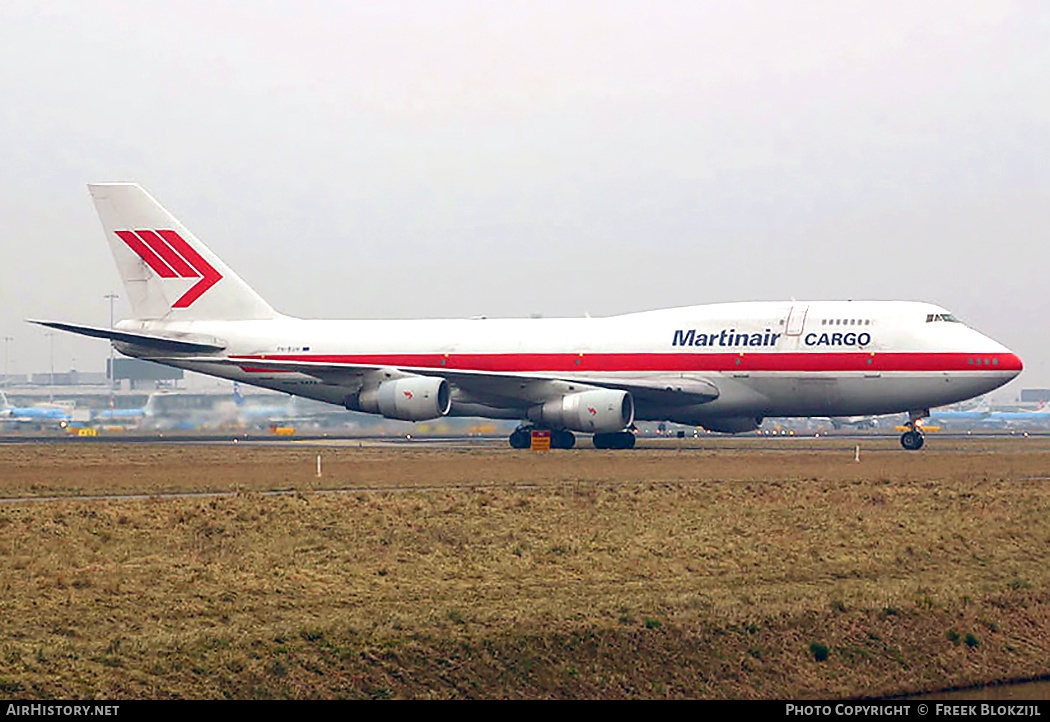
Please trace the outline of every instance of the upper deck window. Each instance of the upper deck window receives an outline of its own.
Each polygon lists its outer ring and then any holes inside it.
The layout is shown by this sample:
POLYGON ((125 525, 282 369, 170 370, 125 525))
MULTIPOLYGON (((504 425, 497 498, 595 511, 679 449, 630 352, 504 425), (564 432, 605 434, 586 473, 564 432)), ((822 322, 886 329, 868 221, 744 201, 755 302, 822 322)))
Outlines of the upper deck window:
POLYGON ((821 319, 821 325, 871 325, 872 321, 869 319, 821 319))

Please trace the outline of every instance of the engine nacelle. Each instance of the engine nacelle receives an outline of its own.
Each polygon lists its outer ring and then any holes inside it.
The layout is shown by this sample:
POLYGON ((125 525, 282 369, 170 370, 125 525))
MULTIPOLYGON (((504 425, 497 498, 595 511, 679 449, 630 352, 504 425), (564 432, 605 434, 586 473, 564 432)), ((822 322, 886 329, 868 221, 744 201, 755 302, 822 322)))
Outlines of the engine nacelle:
POLYGON ((446 379, 420 376, 403 378, 386 381, 375 387, 363 389, 355 398, 348 399, 347 404, 348 409, 380 414, 388 418, 411 421, 423 421, 438 418, 448 414, 451 407, 451 391, 446 379))
POLYGON ((759 428, 763 420, 761 417, 729 417, 725 418, 715 418, 700 421, 700 425, 705 429, 715 432, 722 433, 735 434, 753 431, 759 428))
POLYGON ((531 408, 528 412, 528 418, 535 423, 582 432, 600 433, 621 431, 632 424, 634 417, 634 406, 632 396, 627 391, 609 390, 595 390, 570 394, 531 408))

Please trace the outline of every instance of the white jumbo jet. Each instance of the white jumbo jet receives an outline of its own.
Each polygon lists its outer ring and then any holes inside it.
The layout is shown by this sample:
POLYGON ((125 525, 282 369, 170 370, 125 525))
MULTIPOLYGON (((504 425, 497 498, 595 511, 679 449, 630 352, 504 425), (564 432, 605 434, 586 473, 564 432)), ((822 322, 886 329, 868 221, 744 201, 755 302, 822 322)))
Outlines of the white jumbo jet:
POLYGON ((1023 370, 1021 360, 1007 348, 961 323, 943 308, 926 303, 893 301, 755 302, 702 305, 600 318, 413 320, 304 320, 278 313, 140 186, 124 182, 89 186, 135 316, 112 329, 36 320, 35 324, 109 340, 126 355, 402 420, 423 421, 450 415, 522 420, 509 442, 515 448, 529 447, 532 430, 550 430, 554 448, 572 448, 576 432, 590 433, 597 448, 632 448, 634 420, 674 421, 728 434, 756 430, 764 417, 863 416, 907 412, 910 418, 900 443, 911 451, 924 445, 921 423, 931 408, 979 396, 1008 382, 1023 370))

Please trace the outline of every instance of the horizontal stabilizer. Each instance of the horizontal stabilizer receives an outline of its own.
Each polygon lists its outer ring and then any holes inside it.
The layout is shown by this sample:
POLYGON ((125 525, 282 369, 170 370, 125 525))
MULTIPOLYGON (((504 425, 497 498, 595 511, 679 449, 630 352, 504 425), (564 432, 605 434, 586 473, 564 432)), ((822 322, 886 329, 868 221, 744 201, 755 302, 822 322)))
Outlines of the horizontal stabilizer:
POLYGON ((195 334, 169 334, 165 335, 138 333, 105 328, 77 325, 59 322, 30 320, 30 323, 91 337, 101 338, 167 353, 213 353, 225 350, 226 344, 219 339, 195 334))

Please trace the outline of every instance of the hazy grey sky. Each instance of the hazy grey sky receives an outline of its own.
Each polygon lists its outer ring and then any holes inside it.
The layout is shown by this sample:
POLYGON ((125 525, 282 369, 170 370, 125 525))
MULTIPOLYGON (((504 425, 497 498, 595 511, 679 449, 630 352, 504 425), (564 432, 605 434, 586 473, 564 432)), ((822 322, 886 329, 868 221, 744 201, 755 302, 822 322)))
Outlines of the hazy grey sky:
MULTIPOLYGON (((801 2, 541 2, 396 2, 6 1, 0 5, 0 249, 0 334, 10 337, 11 373, 47 369, 48 341, 25 317, 108 324, 107 292, 122 290, 85 186, 89 181, 139 181, 281 312, 308 317, 426 317, 608 314, 727 300, 871 298, 930 300, 1019 352, 1028 370, 1010 387, 1050 386, 1050 168, 1050 4, 1041 1, 801 2)), ((107 344, 60 334, 54 338, 56 369, 102 370, 107 344)))

